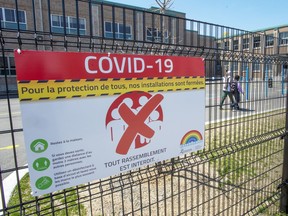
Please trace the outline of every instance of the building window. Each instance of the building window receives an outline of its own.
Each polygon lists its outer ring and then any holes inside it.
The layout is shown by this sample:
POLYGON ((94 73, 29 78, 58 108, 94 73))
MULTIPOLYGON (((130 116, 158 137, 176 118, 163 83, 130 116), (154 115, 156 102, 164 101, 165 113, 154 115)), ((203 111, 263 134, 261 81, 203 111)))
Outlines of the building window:
POLYGON ((288 43, 288 32, 283 32, 279 33, 279 45, 287 45, 288 43))
POLYGON ((162 41, 166 43, 168 43, 168 32, 166 31, 162 32, 157 28, 146 28, 146 39, 147 41, 162 42, 162 41))
POLYGON ((260 72, 260 63, 256 61, 255 63, 254 61, 252 68, 253 72, 260 72))
POLYGON ((265 77, 268 78, 272 76, 272 64, 266 64, 265 77))
POLYGON ((229 50, 230 43, 228 42, 230 41, 225 41, 224 44, 224 50, 229 50))
POLYGON ((254 36, 253 39, 253 48, 260 48, 260 40, 261 42, 260 36, 254 36))
POLYGON ((114 38, 113 34, 115 33, 115 39, 127 39, 131 40, 132 38, 132 33, 131 26, 129 25, 124 26, 124 24, 118 23, 114 23, 114 29, 113 27, 113 23, 111 22, 105 21, 105 37, 108 38, 114 38))
POLYGON ((15 57, 5 57, 5 65, 3 59, 4 58, 0 58, 0 75, 5 75, 5 74, 9 76, 10 75, 16 75, 15 65, 14 58, 15 57))
MULTIPOLYGON (((14 29, 18 29, 17 18, 15 9, 4 8, 0 8, 0 12, 1 26, 4 28, 14 29)), ((22 30, 26 30, 27 28, 26 16, 26 12, 22 10, 18 10, 18 14, 19 28, 22 30)))
POLYGON ((227 61, 223 61, 223 66, 224 70, 230 70, 229 66, 229 62, 227 61))
POLYGON ((236 61, 237 62, 233 62, 232 67, 232 71, 234 72, 238 72, 238 62, 236 61))
MULTIPOLYGON (((51 15, 52 31, 52 32, 57 33, 64 33, 64 27, 66 26, 66 33, 69 34, 78 34, 78 27, 77 18, 75 17, 67 16, 66 19, 66 24, 65 26, 63 16, 59 15, 51 15)), ((79 31, 80 35, 85 35, 86 33, 86 19, 84 18, 79 18, 79 31)))
POLYGON ((242 67, 242 71, 245 72, 247 71, 247 67, 249 70, 248 66, 248 62, 243 62, 242 67))
POLYGON ((52 17, 51 16, 52 22, 52 27, 59 27, 64 28, 64 25, 63 16, 57 15, 51 15, 52 17))
POLYGON ((239 40, 233 40, 233 50, 236 50, 234 51, 239 50, 239 40))
POLYGON ((217 47, 215 48, 220 49, 222 48, 222 43, 221 42, 217 42, 216 45, 217 47))
POLYGON ((268 71, 272 71, 272 64, 266 64, 266 70, 268 71))
POLYGON ((245 38, 244 37, 243 42, 242 48, 245 49, 249 49, 249 38, 245 38))
POLYGON ((266 47, 273 46, 274 46, 274 39, 273 34, 269 34, 271 35, 266 35, 265 38, 265 45, 266 47))
MULTIPOLYGON (((75 17, 69 17, 69 28, 73 29, 77 29, 77 18, 75 17)), ((79 18, 79 29, 85 30, 86 28, 86 22, 84 18, 79 18)))

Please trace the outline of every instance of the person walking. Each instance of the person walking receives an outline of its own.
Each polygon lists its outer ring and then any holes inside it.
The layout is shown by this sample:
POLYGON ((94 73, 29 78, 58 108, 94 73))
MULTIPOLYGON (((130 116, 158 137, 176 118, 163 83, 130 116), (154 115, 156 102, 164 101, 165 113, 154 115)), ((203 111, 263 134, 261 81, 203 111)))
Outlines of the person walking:
POLYGON ((239 75, 235 75, 234 79, 231 83, 231 92, 234 98, 234 104, 233 108, 234 110, 238 110, 240 109, 239 105, 240 99, 240 92, 243 96, 244 94, 244 92, 239 82, 240 77, 239 75))
POLYGON ((223 108, 223 105, 225 100, 227 97, 228 96, 230 100, 231 104, 230 107, 232 110, 234 103, 233 96, 231 92, 231 85, 230 87, 231 81, 231 71, 227 71, 225 77, 223 77, 223 83, 224 83, 223 87, 223 91, 221 100, 220 105, 220 110, 224 109, 223 108))

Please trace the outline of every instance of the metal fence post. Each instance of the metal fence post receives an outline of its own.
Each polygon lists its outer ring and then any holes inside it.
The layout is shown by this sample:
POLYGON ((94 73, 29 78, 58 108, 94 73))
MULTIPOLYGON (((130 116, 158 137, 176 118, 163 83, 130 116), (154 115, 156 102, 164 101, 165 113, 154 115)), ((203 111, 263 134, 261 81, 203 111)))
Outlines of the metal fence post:
POLYGON ((249 100, 249 69, 247 66, 246 71, 246 93, 245 91, 246 96, 246 100, 249 100))
MULTIPOLYGON (((288 94, 286 94, 286 114, 285 133, 283 137, 284 139, 284 152, 283 161, 282 180, 281 194, 280 203, 280 211, 283 212, 288 213, 288 138, 287 134, 288 128, 288 94)), ((284 87, 284 80, 282 80, 282 87, 284 87)), ((285 81, 286 85, 288 84, 285 81)))
POLYGON ((265 82, 264 80, 265 87, 266 99, 268 96, 268 78, 269 80, 268 75, 268 69, 266 63, 264 67, 265 69, 265 82))
POLYGON ((282 95, 284 95, 285 94, 284 89, 285 89, 285 85, 284 80, 285 80, 285 76, 284 69, 285 71, 284 66, 284 65, 283 63, 281 70, 281 78, 282 76, 281 82, 282 86, 281 90, 282 88, 282 95))
POLYGON ((2 208, 3 212, 1 213, 0 211, 0 215, 1 215, 5 216, 6 214, 5 215, 6 204, 4 190, 3 181, 2 174, 1 165, 0 168, 0 193, 2 202, 1 206, 2 204, 2 208))

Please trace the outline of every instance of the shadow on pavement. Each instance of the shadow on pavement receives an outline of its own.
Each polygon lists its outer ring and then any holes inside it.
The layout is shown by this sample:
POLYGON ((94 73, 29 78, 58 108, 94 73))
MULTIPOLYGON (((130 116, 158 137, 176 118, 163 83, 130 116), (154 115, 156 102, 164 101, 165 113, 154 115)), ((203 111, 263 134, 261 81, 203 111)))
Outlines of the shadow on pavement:
POLYGON ((254 109, 250 109, 240 108, 239 110, 235 110, 230 108, 224 108, 220 110, 227 111, 235 111, 240 112, 238 111, 245 112, 254 112, 255 110, 254 109))
POLYGON ((255 110, 248 109, 242 108, 241 108, 238 110, 236 111, 249 112, 254 112, 255 110))

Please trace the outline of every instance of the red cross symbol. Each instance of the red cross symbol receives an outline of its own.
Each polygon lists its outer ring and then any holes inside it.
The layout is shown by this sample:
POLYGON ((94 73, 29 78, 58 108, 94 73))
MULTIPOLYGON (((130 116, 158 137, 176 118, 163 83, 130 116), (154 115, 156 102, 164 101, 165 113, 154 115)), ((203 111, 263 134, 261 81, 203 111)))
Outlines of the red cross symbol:
POLYGON ((157 94, 150 98, 148 101, 141 109, 137 114, 134 114, 130 108, 124 103, 120 105, 118 110, 120 115, 124 121, 125 121, 128 126, 120 140, 116 149, 116 152, 120 154, 127 154, 130 147, 135 137, 139 134, 140 134, 148 138, 152 138, 155 132, 155 131, 150 128, 145 122, 145 121, 149 116, 157 107, 163 99, 163 95, 157 94))

